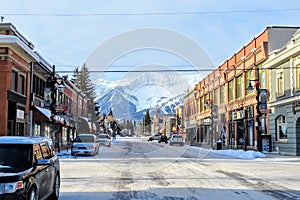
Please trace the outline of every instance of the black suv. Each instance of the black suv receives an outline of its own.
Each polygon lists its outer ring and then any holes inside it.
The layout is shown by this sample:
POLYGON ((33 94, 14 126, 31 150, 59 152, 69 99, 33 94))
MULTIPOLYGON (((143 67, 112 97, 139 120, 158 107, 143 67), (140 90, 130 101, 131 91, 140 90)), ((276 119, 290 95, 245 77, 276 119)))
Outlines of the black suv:
POLYGON ((11 200, 39 200, 50 199, 57 200, 59 196, 60 182, 60 173, 59 160, 52 147, 52 143, 48 138, 38 137, 8 136, 0 136, 0 199, 11 200))

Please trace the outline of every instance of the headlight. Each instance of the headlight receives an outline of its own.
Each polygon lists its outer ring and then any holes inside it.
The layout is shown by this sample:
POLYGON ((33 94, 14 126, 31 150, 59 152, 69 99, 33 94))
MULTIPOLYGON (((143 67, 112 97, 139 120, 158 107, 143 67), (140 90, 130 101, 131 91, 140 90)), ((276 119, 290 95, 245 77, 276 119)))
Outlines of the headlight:
POLYGON ((21 181, 17 181, 19 182, 8 183, 4 183, 3 193, 13 193, 17 190, 23 188, 23 182, 21 181))

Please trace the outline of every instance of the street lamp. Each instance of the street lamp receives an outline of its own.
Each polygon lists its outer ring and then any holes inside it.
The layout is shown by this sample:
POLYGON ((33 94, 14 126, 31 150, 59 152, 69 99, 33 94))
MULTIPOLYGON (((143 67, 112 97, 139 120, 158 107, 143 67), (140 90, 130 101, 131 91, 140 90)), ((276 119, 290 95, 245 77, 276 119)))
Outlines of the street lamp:
POLYGON ((204 105, 206 108, 210 108, 210 139, 211 147, 213 150, 213 139, 214 133, 213 135, 214 129, 214 108, 213 101, 211 98, 210 102, 206 101, 204 104, 204 105))
MULTIPOLYGON (((254 80, 249 80, 249 84, 247 88, 248 91, 253 91, 254 89, 254 88, 251 83, 251 81, 255 81, 255 85, 254 85, 257 92, 256 97, 257 102, 256 109, 257 113, 256 118, 256 122, 257 140, 257 150, 260 152, 262 152, 262 148, 261 133, 262 135, 261 128, 261 123, 260 119, 262 115, 260 108, 261 101, 260 100, 260 94, 261 92, 259 87, 260 83, 259 82, 259 78, 254 80)), ((257 73, 258 75, 259 77, 259 73, 257 73)))

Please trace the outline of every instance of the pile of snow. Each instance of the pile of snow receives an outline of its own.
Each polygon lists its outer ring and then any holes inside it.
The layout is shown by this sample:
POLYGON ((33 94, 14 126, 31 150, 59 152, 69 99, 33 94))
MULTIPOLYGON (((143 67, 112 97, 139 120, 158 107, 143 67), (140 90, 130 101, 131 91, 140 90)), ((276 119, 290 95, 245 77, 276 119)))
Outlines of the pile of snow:
POLYGON ((228 150, 211 150, 211 152, 224 155, 228 155, 242 159, 252 159, 259 158, 263 158, 267 157, 263 153, 251 150, 246 151, 242 150, 236 150, 230 149, 228 150))

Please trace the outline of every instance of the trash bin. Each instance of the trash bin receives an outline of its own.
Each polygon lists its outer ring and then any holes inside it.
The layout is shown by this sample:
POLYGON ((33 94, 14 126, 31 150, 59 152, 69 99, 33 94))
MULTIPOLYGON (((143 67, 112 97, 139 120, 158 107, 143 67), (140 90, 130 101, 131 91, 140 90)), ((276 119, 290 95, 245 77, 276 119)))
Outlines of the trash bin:
POLYGON ((222 141, 220 140, 218 141, 217 142, 217 150, 221 150, 222 148, 222 141))

